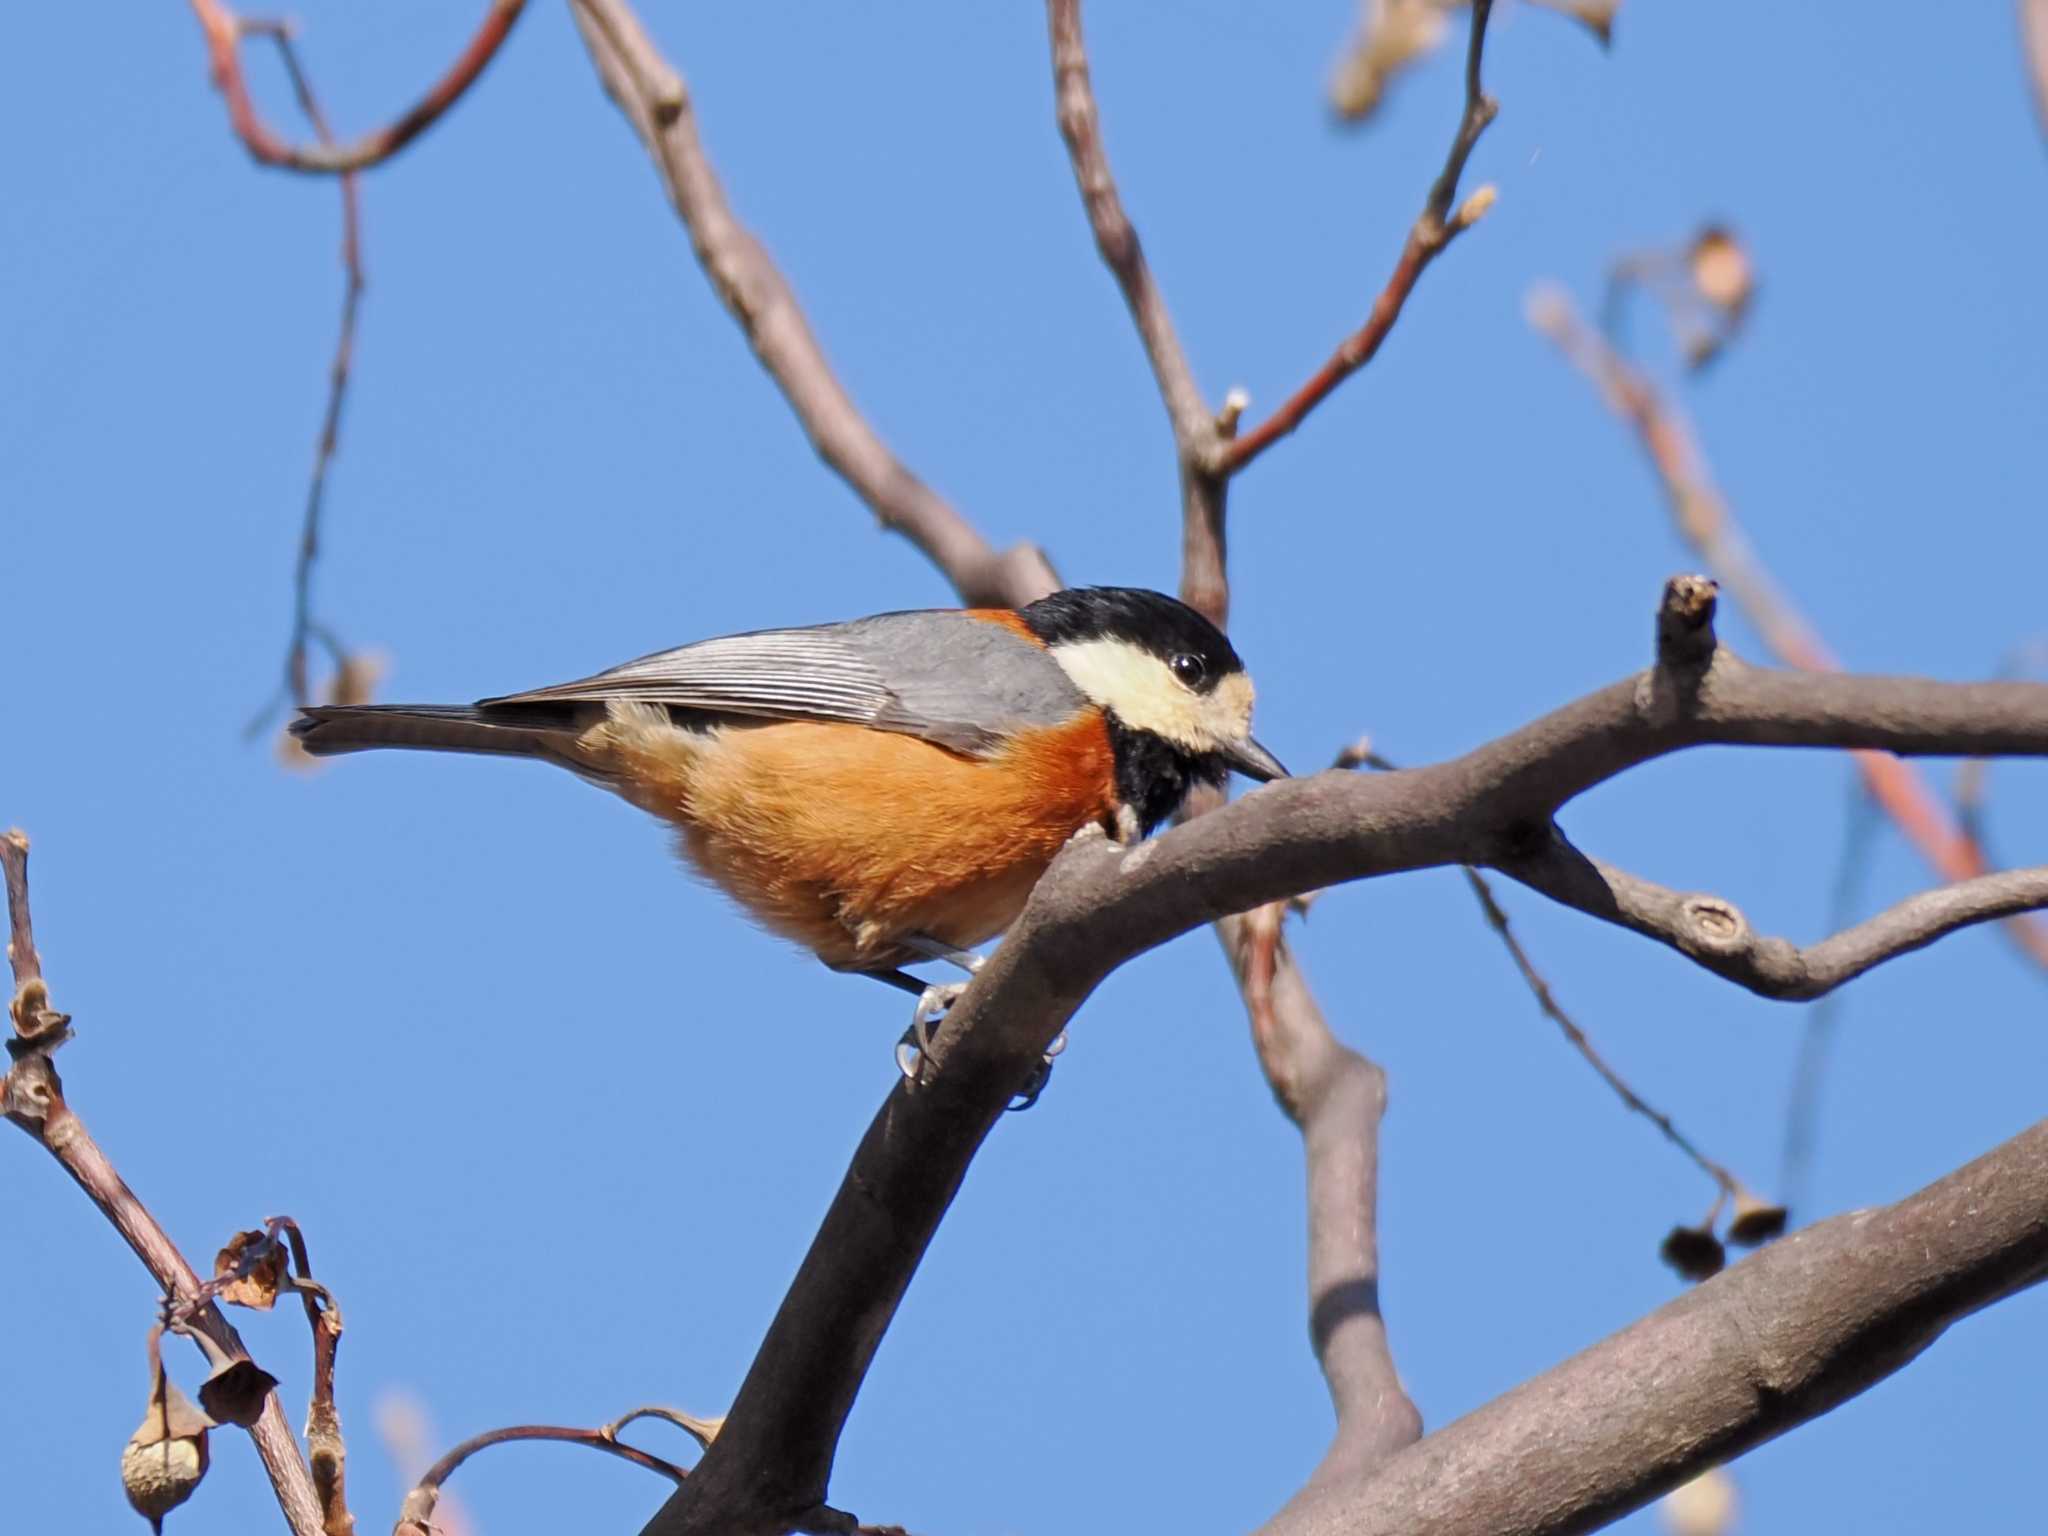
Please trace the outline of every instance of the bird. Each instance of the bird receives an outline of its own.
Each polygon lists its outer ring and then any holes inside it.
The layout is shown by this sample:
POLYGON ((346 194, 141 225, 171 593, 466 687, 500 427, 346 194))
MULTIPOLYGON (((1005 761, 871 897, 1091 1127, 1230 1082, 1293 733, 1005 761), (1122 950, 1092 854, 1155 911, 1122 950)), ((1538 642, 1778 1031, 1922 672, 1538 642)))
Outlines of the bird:
POLYGON ((309 705, 290 730, 314 757, 388 748, 530 757, 564 767, 673 826, 682 859, 763 927, 806 948, 832 970, 869 975, 920 999, 897 1057, 908 1075, 929 1046, 929 1030, 965 985, 926 985, 904 968, 933 960, 978 969, 977 947, 1007 930, 1056 854, 1076 832, 1094 825, 1122 844, 1150 834, 1200 785, 1222 786, 1233 770, 1261 783, 1288 772, 1250 732, 1255 688, 1232 642, 1201 613, 1172 597, 1137 587, 1064 588, 1021 607, 887 612, 844 622, 725 635, 650 654, 582 679, 457 705, 309 705))

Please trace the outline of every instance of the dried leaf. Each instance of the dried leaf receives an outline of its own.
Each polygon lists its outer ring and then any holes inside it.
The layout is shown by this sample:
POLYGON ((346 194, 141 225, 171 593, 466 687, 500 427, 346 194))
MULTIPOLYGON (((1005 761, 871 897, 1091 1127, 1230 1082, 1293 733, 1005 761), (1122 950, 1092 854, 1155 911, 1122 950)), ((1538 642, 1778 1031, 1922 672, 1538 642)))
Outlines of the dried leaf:
POLYGON ((1592 33, 1603 48, 1611 46, 1614 20, 1619 9, 1620 0, 1538 0, 1541 4, 1580 23, 1592 33))
POLYGON ((1392 79, 1440 42, 1446 25, 1440 0, 1367 0, 1360 32, 1340 60, 1330 85, 1330 103, 1340 118, 1356 123, 1376 112, 1392 79))
POLYGON ((1686 254, 1686 264, 1695 288, 1702 298, 1733 320, 1741 316, 1755 293, 1755 273, 1749 257, 1732 231, 1723 225, 1708 225, 1695 237, 1686 254))
POLYGON ((214 1277, 219 1282, 216 1294, 220 1302, 261 1310, 270 1310, 285 1282, 287 1257, 284 1247, 262 1231, 245 1231, 235 1234, 217 1256, 214 1277))
POLYGON ((1681 1277, 1693 1281, 1705 1280, 1716 1274, 1725 1266, 1726 1254, 1722 1243, 1710 1228, 1681 1225, 1672 1229, 1661 1245, 1661 1256, 1681 1277))
POLYGON ((250 1359, 244 1358, 221 1362, 199 1389, 200 1402, 206 1413, 217 1423, 226 1423, 245 1428, 252 1427, 261 1416, 269 1394, 278 1384, 278 1380, 250 1359))

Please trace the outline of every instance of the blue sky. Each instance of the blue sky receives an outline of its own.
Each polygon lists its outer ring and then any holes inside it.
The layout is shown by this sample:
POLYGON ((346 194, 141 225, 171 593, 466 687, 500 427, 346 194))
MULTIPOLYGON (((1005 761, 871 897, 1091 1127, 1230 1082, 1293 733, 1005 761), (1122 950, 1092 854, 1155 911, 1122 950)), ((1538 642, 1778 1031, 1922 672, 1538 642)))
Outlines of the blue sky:
MULTIPOLYGON (((289 777, 239 730, 273 685, 288 622, 290 561, 338 300, 334 187, 254 170, 229 139, 190 15, 167 6, 28 8, 0 60, 11 235, 0 243, 0 635, 9 681, 0 817, 33 833, 38 924, 56 997, 81 1030, 61 1062, 75 1107, 192 1256, 279 1210, 298 1217, 347 1313, 341 1397, 358 1518, 380 1530, 400 1492, 371 1424, 385 1393, 414 1393, 448 1440, 503 1421, 599 1422, 645 1399, 722 1410, 890 1078, 902 1000, 761 937, 675 868, 658 829, 561 773, 486 761, 389 757, 289 777)), ((1365 730, 1404 761, 1450 755, 1643 662, 1658 584, 1686 564, 1635 449, 1521 318, 1529 285, 1555 277, 1589 300, 1610 257, 1725 217, 1752 243, 1764 282, 1750 334, 1688 397, 1723 484, 1771 566, 1851 665, 1971 678, 2041 628, 2048 181, 2007 8, 1633 4, 1610 53, 1533 7, 1504 8, 1486 66, 1504 110, 1471 165, 1501 202, 1426 278, 1382 356, 1234 490, 1235 638, 1261 683, 1260 734, 1286 761, 1313 764, 1365 730)), ((371 287, 320 575, 320 609, 350 642, 390 654, 386 696, 453 701, 571 676, 685 638, 948 601, 943 582, 819 466, 717 303, 557 5, 538 4, 462 110, 364 188, 371 287)), ((843 1507, 937 1533, 1250 1526, 1278 1505, 1322 1452, 1330 1411, 1306 1345, 1299 1147, 1259 1078, 1221 958, 1200 933, 1128 965, 1085 1007, 1049 1097, 989 1142, 888 1336, 846 1434, 834 1494, 843 1507)), ((1177 552, 1170 444, 1142 357, 1090 243, 1052 121, 1043 21, 1035 6, 662 7, 654 29, 689 80, 733 201, 784 264, 846 381, 891 444, 997 541, 1040 540, 1069 579, 1172 586, 1177 552)), ((1387 1066, 1383 1298, 1400 1366, 1429 1423, 1442 1424, 1671 1297, 1656 1240, 1707 1203, 1706 1183, 1617 1107, 1541 1018, 1449 872, 1333 891, 1295 940, 1337 1029, 1387 1066)), ((1273 405, 1363 316, 1440 161, 1459 106, 1455 48, 1405 79, 1368 131, 1333 131, 1319 93, 1352 7, 1092 6, 1088 23, 1109 150, 1204 387, 1273 405)), ((1806 1218, 1898 1197, 2017 1131, 2042 1113, 2044 978, 1984 930, 1891 966, 1847 991, 1806 1218)), ((1740 1464, 1748 1531, 2011 1529, 2032 1509, 2048 1299, 2032 1294, 1963 1324, 1902 1376, 1740 1464)), ((22 1528, 129 1529, 113 1466, 142 1408, 150 1283, 54 1166, 17 1138, 4 1197, 12 1391, 0 1395, 0 1474, 22 1528)), ((1512 916, 1562 996, 1616 1062, 1716 1155, 1768 1186, 1802 1014, 1740 993, 1639 940, 1511 890, 1512 916)), ((1776 932, 1819 937, 1848 817, 1848 765, 1827 755, 1720 751, 1654 764, 1568 810, 1583 847, 1669 884, 1720 891, 1776 932)), ((308 5, 305 52, 344 134, 405 102, 461 43, 476 6, 308 5)), ((634 1529, 664 1490, 624 1465, 543 1446, 471 1464, 457 1486, 485 1532, 634 1529)), ((276 1520, 249 1447, 233 1435, 178 1530, 263 1530, 276 1520)), ((1995 841, 2022 863, 2048 842, 2042 768, 1996 769, 1995 841)), ((302 1412, 304 1328, 288 1314, 244 1327, 302 1412)), ((1927 877, 1883 835, 1863 900, 1895 900, 1927 877)))

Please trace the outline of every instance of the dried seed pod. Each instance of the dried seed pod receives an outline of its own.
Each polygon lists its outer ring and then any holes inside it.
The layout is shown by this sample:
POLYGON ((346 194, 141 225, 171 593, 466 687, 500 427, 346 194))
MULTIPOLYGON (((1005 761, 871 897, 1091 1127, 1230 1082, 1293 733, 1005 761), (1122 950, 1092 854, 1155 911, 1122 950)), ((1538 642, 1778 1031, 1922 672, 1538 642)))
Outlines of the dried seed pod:
POLYGON ((1718 1273, 1725 1266, 1726 1254, 1723 1245, 1710 1227, 1680 1225, 1673 1228, 1661 1245, 1661 1257, 1682 1277, 1691 1281, 1705 1280, 1718 1273))
POLYGON ((164 1515, 190 1497, 209 1467, 207 1432, 211 1421, 175 1386, 159 1377, 143 1419, 121 1454, 120 1469, 123 1487, 130 1504, 160 1533, 164 1515))
POLYGON ((246 1428, 252 1427, 261 1415, 269 1393, 278 1385, 277 1379, 250 1359, 242 1358, 220 1362, 199 1389, 200 1402, 206 1414, 216 1423, 227 1423, 246 1428))
POLYGON ((1738 1196, 1734 1215, 1727 1232, 1728 1241, 1739 1246, 1753 1247, 1776 1238, 1784 1232, 1789 1219, 1787 1207, 1768 1202, 1744 1190, 1738 1196))

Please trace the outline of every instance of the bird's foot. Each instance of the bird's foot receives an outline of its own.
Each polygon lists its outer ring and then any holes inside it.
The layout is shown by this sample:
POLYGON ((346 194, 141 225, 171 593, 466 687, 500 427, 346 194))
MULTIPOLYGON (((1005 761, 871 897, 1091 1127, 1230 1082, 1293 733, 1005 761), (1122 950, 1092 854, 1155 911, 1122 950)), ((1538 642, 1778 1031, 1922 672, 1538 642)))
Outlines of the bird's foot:
MULTIPOLYGON (((911 1024, 896 1047, 895 1057, 900 1073, 914 1086, 921 1086, 930 1056, 933 1029, 967 988, 967 983, 929 985, 923 991, 914 1010, 911 1024)), ((1046 1050, 1039 1067, 1008 1107, 1012 1112, 1028 1109, 1036 1102, 1049 1081, 1055 1059, 1067 1046, 1066 1032, 1062 1031, 1046 1050)))

